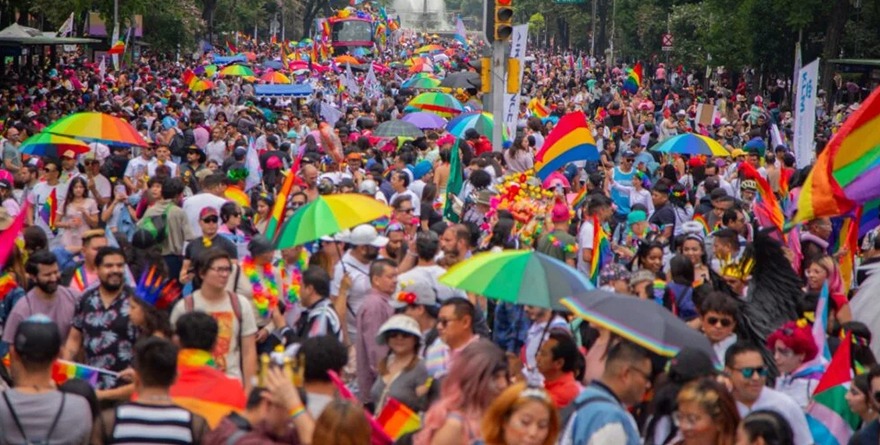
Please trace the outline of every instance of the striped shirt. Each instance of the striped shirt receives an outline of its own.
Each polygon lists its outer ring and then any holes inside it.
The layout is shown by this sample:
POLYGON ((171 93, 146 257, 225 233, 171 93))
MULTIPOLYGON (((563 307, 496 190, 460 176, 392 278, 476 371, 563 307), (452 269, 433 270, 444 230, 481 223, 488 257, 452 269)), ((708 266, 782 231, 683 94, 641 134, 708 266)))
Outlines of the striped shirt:
POLYGON ((141 404, 136 402, 121 404, 115 411, 115 422, 112 432, 112 444, 168 444, 181 445, 198 443, 193 433, 193 423, 194 415, 185 409, 175 405, 162 406, 141 404))

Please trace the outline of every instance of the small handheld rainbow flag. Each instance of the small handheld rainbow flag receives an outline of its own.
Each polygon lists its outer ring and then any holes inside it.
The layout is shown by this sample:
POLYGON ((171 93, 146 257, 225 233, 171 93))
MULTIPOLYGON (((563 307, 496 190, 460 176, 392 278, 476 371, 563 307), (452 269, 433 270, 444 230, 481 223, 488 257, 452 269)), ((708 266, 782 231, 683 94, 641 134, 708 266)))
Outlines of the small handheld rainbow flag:
POLYGON ((395 441, 404 435, 411 432, 416 431, 421 427, 421 421, 418 415, 407 406, 393 398, 389 398, 379 415, 377 420, 387 434, 395 441))
POLYGON ((704 216, 701 214, 696 214, 696 212, 692 220, 700 223, 703 229, 705 235, 712 233, 712 232, 709 227, 708 223, 704 216))
POLYGON ((544 103, 536 98, 534 98, 528 103, 528 108, 532 115, 541 119, 545 118, 549 116, 550 111, 544 104, 544 103))
POLYGON ((111 47, 107 52, 108 54, 115 55, 122 54, 125 50, 125 45, 123 41, 119 40, 111 46, 111 47))
POLYGON ((634 96, 638 91, 641 85, 643 74, 641 63, 637 62, 633 68, 629 71, 627 77, 624 82, 623 86, 623 90, 634 96))
POLYGON ((56 224, 56 218, 58 206, 56 189, 53 189, 46 200, 43 204, 39 212, 40 216, 53 233, 57 231, 56 224))
POLYGON ((231 43, 227 40, 226 42, 226 46, 229 52, 233 54, 237 54, 238 53, 238 49, 231 43))
POLYGON ((585 204, 586 200, 587 190, 585 186, 583 189, 570 200, 569 204, 572 209, 575 210, 585 204))
POLYGON ((599 221, 597 216, 593 216, 593 227, 594 231, 592 255, 590 266, 590 279, 597 287, 599 284, 599 273, 603 265, 608 263, 611 259, 611 250, 610 241, 604 229, 599 221))
POLYGON ((51 374, 53 380, 58 386, 71 379, 80 379, 88 381, 93 388, 97 385, 97 381, 99 374, 102 370, 77 363, 60 360, 56 360, 52 367, 51 374))

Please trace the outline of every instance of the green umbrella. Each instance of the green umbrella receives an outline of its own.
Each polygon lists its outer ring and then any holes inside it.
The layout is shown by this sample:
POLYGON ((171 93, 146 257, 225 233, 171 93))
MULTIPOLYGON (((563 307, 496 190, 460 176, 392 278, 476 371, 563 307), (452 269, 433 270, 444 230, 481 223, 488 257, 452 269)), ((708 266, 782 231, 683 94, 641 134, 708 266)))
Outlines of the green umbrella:
POLYGON ((563 310, 564 308, 559 302, 561 298, 587 291, 595 288, 585 275, 560 260, 535 251, 523 250, 507 250, 500 252, 491 252, 481 253, 450 268, 447 273, 440 277, 440 282, 449 286, 482 295, 486 297, 506 302, 563 310))
POLYGON ((276 242, 279 249, 292 247, 316 240, 324 236, 335 234, 347 229, 390 215, 391 208, 371 197, 360 194, 335 194, 322 196, 302 207, 283 224, 276 242))

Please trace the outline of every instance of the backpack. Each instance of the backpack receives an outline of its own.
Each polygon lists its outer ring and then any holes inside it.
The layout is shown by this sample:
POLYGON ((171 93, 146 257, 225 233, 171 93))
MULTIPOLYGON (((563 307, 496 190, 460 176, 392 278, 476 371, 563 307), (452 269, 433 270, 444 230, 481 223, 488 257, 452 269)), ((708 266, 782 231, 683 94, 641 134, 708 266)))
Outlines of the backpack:
POLYGON ((25 445, 44 445, 50 443, 50 439, 59 421, 65 406, 66 396, 65 392, 61 392, 61 402, 52 422, 44 439, 35 441, 28 438, 25 432, 18 416, 9 400, 7 393, 3 391, 3 398, 6 404, 10 414, 19 432, 25 441, 25 445))
POLYGON ((138 230, 144 230, 152 236, 155 243, 159 244, 163 243, 166 238, 167 233, 167 215, 171 207, 170 204, 161 215, 154 215, 144 219, 138 230))
POLYGON ((186 139, 183 133, 179 131, 176 131, 169 144, 168 147, 172 155, 183 158, 186 154, 187 147, 186 143, 186 139))

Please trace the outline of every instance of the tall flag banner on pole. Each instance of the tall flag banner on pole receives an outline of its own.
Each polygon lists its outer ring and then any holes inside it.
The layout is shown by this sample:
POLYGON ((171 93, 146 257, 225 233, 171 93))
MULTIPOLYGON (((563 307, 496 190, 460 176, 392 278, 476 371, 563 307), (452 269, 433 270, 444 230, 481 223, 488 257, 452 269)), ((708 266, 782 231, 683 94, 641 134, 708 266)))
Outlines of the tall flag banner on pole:
POLYGON ((460 15, 456 17, 456 29, 454 39, 460 43, 466 51, 468 49, 467 36, 465 27, 462 19, 460 15))
POLYGON ((845 398, 853 379, 851 350, 852 334, 848 331, 846 336, 841 342, 826 370, 813 393, 813 399, 806 411, 808 424, 812 433, 813 443, 831 445, 843 445, 847 444, 861 421, 860 417, 851 411, 845 398))
POLYGON ((609 239, 597 216, 593 216, 593 221, 592 221, 594 233, 591 262, 590 267, 590 279, 594 285, 599 286, 599 274, 603 266, 609 263, 612 258, 611 251, 611 247, 609 239))
POLYGON ((350 63, 346 63, 345 86, 351 95, 358 95, 360 92, 360 88, 356 81, 351 69, 350 63))
POLYGON ((115 23, 113 31, 111 41, 112 45, 108 53, 112 55, 111 59, 114 67, 114 70, 119 71, 119 55, 123 52, 124 48, 124 44, 119 40, 119 24, 115 23))
POLYGON ((238 49, 237 48, 234 44, 227 40, 226 43, 227 50, 229 51, 231 55, 237 54, 238 53, 238 49))
POLYGON ((817 59, 796 72, 796 83, 793 134, 793 146, 797 168, 804 168, 812 162, 814 150, 816 107, 817 95, 819 87, 818 79, 819 67, 819 60, 817 59))
POLYGON ((460 219, 454 208, 455 201, 463 186, 463 173, 460 155, 460 139, 457 139, 455 144, 450 153, 450 169, 446 189, 446 194, 443 213, 444 217, 454 223, 458 223, 460 219))
POLYGON ((74 14, 72 11, 69 17, 68 17, 58 30, 57 35, 59 37, 65 37, 73 32, 74 22, 74 14))

